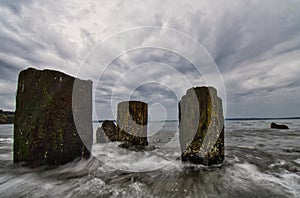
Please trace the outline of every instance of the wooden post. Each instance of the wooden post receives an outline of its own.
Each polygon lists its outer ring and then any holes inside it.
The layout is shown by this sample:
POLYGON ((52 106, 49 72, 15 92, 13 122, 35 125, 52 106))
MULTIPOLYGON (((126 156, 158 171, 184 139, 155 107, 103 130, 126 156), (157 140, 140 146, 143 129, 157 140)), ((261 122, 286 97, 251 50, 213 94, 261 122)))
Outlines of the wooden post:
POLYGON ((38 70, 31 68, 20 72, 19 76, 16 100, 16 108, 14 126, 14 163, 24 161, 31 165, 36 166, 50 164, 63 164, 72 161, 76 158, 89 157, 93 139, 92 126, 92 81, 79 80, 60 72, 51 70, 38 70), (85 134, 79 135, 79 129, 85 134), (76 90, 73 89, 76 82, 76 90))
POLYGON ((224 159, 224 120, 222 106, 222 100, 217 95, 216 89, 212 87, 196 87, 188 90, 179 103, 179 136, 182 155, 181 154, 182 161, 188 161, 197 164, 212 165, 222 163, 224 159))
POLYGON ((118 104, 117 115, 117 123, 118 137, 119 141, 124 141, 134 146, 148 146, 147 135, 147 131, 148 109, 148 104, 140 101, 126 101, 118 104))

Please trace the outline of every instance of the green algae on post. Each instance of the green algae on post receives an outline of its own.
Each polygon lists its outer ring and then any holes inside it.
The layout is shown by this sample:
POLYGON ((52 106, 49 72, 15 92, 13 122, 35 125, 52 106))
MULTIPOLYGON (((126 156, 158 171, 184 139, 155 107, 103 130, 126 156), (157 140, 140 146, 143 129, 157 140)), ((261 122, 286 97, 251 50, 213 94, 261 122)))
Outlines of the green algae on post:
POLYGON ((224 120, 222 106, 222 100, 217 95, 216 89, 212 87, 196 87, 188 90, 186 94, 182 98, 178 105, 179 113, 179 137, 181 150, 182 152, 181 157, 182 161, 188 161, 197 164, 209 165, 220 164, 224 161, 224 120))
POLYGON ((56 165, 66 163, 72 161, 76 158, 89 157, 92 143, 92 113, 91 109, 92 103, 92 82, 77 79, 60 72, 51 70, 38 70, 30 68, 20 72, 16 99, 16 108, 14 126, 14 163, 25 161, 30 165, 36 166, 50 164, 56 165), (78 126, 76 125, 75 114, 82 114, 79 119, 84 119, 85 126, 79 126, 85 129, 85 137, 87 137, 89 144, 84 144, 78 132, 78 126), (73 96, 73 90, 75 81, 77 86, 77 92, 84 104, 80 104, 79 100, 73 96), (76 112, 73 112, 72 106, 76 106, 76 112))
POLYGON ((118 141, 122 141, 134 146, 148 146, 147 135, 148 110, 148 104, 140 101, 125 101, 118 104, 117 115, 117 125, 118 141))

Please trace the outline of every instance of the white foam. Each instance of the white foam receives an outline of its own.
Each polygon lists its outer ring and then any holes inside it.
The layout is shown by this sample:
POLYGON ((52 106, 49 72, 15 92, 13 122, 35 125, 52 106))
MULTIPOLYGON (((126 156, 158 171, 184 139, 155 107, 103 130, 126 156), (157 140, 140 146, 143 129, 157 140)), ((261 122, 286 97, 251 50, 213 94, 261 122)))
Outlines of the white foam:
POLYGON ((13 138, 0 138, 0 142, 13 142, 13 138))
POLYGON ((300 159, 298 159, 296 160, 293 161, 300 165, 300 159))
POLYGON ((139 152, 129 151, 125 149, 118 147, 118 143, 107 143, 105 144, 97 144, 93 146, 93 155, 107 166, 117 169, 126 171, 141 172, 160 169, 173 164, 178 156, 178 153, 173 153, 173 156, 169 153, 164 153, 163 150, 157 149, 153 151, 149 151, 139 152))
POLYGON ((0 154, 0 159, 3 160, 12 160, 13 154, 13 152, 9 152, 9 153, 0 154))
POLYGON ((271 164, 268 166, 272 168, 278 166, 283 166, 287 164, 288 163, 284 160, 279 160, 277 163, 271 164))
POLYGON ((244 163, 242 164, 238 164, 234 165, 240 170, 238 171, 242 174, 239 176, 243 177, 246 175, 248 179, 251 179, 254 183, 262 185, 266 187, 274 190, 275 189, 279 191, 277 192, 280 192, 280 188, 286 189, 286 191, 291 193, 292 194, 296 197, 300 195, 300 190, 298 184, 300 177, 298 174, 288 172, 280 173, 269 174, 263 173, 262 172, 258 170, 256 166, 248 163, 244 163))

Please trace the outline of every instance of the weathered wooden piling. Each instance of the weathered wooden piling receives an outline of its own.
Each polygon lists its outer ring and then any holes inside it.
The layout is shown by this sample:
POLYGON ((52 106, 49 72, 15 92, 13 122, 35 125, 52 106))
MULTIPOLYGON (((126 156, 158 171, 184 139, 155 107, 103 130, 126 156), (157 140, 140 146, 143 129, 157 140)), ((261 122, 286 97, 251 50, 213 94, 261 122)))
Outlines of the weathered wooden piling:
POLYGON ((223 163, 224 157, 224 120, 222 106, 222 100, 217 95, 216 89, 212 87, 196 87, 188 90, 179 103, 179 135, 181 150, 182 152, 181 157, 182 161, 188 161, 196 164, 211 165, 223 163))
POLYGON ((20 72, 16 99, 16 108, 14 126, 14 163, 24 161, 33 166, 51 164, 55 165, 70 162, 76 158, 89 157, 93 139, 92 124, 92 81, 79 80, 60 72, 51 70, 38 70, 30 68, 20 72))
POLYGON ((129 145, 138 146, 146 146, 148 145, 147 136, 147 132, 148 110, 148 104, 140 101, 126 101, 118 104, 117 115, 117 125, 118 141, 124 141, 128 143, 129 145))

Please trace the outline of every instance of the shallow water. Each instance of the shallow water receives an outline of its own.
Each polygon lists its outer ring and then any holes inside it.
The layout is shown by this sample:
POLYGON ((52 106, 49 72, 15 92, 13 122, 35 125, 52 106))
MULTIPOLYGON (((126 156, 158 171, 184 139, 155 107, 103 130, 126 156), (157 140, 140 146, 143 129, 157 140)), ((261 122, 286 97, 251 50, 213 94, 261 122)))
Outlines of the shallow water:
MULTIPOLYGON (((276 122, 286 124, 292 129, 288 130, 279 130, 269 129, 270 121, 227 121, 225 132, 225 163, 220 167, 207 167, 183 164, 178 159, 180 153, 178 141, 177 122, 157 123, 151 123, 148 130, 150 135, 149 140, 150 144, 156 146, 156 150, 144 152, 128 151, 118 147, 118 143, 94 144, 93 149, 93 157, 86 161, 75 161, 59 167, 44 167, 32 169, 12 164, 12 125, 0 125, 0 197, 7 197, 95 197, 300 197, 300 120, 281 120, 276 122)), ((100 124, 94 124, 95 130, 100 124)))

